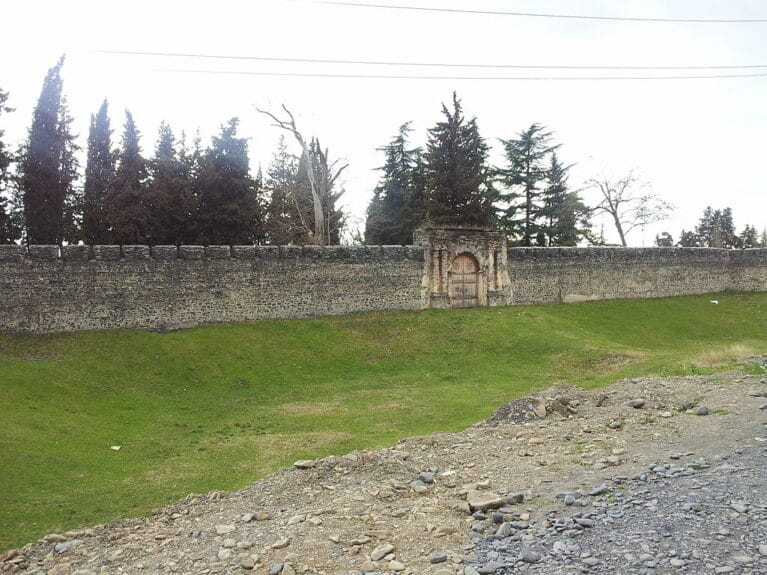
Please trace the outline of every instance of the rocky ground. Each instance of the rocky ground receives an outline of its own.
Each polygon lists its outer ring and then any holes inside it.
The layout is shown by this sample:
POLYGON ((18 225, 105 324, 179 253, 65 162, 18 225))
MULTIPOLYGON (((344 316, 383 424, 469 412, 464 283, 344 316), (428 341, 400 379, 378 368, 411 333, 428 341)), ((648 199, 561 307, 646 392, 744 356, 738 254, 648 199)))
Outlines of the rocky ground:
POLYGON ((234 493, 193 494, 145 519, 127 520, 79 531, 54 534, 1 557, 1 573, 74 574, 176 573, 183 574, 424 573, 438 575, 469 575, 493 573, 767 573, 767 378, 733 372, 709 377, 625 379, 597 392, 558 386, 539 396, 515 401, 501 408, 488 420, 462 432, 406 439, 389 449, 302 462, 234 493))

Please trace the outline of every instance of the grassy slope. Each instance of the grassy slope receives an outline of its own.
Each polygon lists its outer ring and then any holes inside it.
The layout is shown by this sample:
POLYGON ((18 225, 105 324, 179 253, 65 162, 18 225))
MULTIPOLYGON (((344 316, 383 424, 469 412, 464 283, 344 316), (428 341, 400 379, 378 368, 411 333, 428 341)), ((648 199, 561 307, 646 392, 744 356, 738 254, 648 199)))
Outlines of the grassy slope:
POLYGON ((0 335, 0 549, 19 545, 47 533, 140 514, 191 492, 238 488, 296 459, 387 445, 404 436, 443 430, 459 430, 484 417, 503 402, 562 380, 591 387, 625 376, 688 373, 726 367, 739 357, 767 350, 767 294, 718 295, 719 305, 709 304, 710 296, 536 307, 484 308, 457 312, 381 313, 297 321, 274 321, 205 327, 165 334, 130 331, 112 331, 40 336, 0 335))

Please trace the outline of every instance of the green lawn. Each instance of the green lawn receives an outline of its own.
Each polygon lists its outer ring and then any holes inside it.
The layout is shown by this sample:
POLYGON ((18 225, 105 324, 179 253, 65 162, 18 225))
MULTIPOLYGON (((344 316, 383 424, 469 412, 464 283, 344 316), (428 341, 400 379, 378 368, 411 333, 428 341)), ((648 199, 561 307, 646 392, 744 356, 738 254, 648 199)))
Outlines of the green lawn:
POLYGON ((0 550, 20 545, 44 534, 141 514, 193 492, 239 488, 297 459, 388 445, 405 436, 443 430, 460 430, 483 418, 503 402, 562 380, 591 388, 627 376, 700 373, 728 367, 749 354, 767 352, 767 292, 534 307, 487 308, 468 310, 361 314, 309 320, 272 321, 203 327, 165 334, 121 330, 44 336, 0 335, 0 550))

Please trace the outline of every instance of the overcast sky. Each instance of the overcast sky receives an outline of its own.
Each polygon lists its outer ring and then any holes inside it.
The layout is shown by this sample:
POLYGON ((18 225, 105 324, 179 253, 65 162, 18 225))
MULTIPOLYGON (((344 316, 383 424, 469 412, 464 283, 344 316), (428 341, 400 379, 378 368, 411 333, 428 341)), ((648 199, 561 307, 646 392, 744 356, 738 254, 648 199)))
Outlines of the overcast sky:
MULTIPOLYGON (((268 165, 280 134, 253 106, 277 110, 284 102, 295 114, 302 133, 319 137, 332 156, 349 162, 344 205, 361 220, 378 176, 374 169, 383 162, 377 148, 389 141, 402 123, 412 120, 414 144, 424 144, 427 129, 440 119, 441 105, 457 90, 468 116, 477 116, 481 132, 493 147, 493 161, 502 162, 498 138, 510 138, 536 121, 549 127, 563 145, 560 158, 575 165, 570 182, 575 186, 600 173, 619 176, 636 167, 655 192, 679 207, 673 219, 629 236, 630 245, 651 245, 656 232, 668 229, 676 239, 681 228, 693 228, 705 206, 732 207, 738 232, 748 222, 761 231, 767 224, 767 184, 764 165, 767 128, 767 77, 672 80, 558 81, 277 77, 249 74, 255 72, 446 76, 619 76, 745 73, 767 73, 767 24, 627 22, 448 13, 342 6, 284 0, 195 2, 153 1, 110 2, 9 0, 3 7, 0 83, 17 111, 3 120, 7 140, 16 143, 24 139, 46 70, 65 52, 64 87, 83 147, 90 116, 107 97, 117 141, 127 106, 143 134, 144 155, 151 155, 158 125, 164 118, 176 132, 200 129, 205 143, 230 116, 241 117, 241 134, 249 139, 253 169, 268 165), (161 52, 292 58, 572 66, 681 66, 766 65, 763 69, 675 71, 591 71, 408 67, 264 62, 102 54, 97 50, 161 52)), ((765 0, 473 0, 377 0, 378 4, 482 10, 658 18, 767 19, 765 0)), ((608 239, 617 239, 606 223, 608 239)))

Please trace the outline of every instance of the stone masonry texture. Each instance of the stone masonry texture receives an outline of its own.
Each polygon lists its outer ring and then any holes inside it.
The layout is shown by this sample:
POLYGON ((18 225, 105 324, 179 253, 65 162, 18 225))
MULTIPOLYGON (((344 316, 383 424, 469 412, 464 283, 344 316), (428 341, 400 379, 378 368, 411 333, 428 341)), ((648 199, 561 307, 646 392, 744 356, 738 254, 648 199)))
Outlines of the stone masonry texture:
MULTIPOLYGON (((277 246, 61 246, 0 246, 0 331, 49 332, 115 328, 174 329, 209 323, 242 321, 269 318, 295 318, 379 310, 414 310, 433 307, 434 294, 445 286, 431 285, 440 280, 449 281, 450 259, 445 257, 443 276, 435 276, 431 247, 422 243, 416 246, 277 246)), ((491 259, 499 264, 503 279, 484 278, 484 305, 539 304, 622 298, 644 298, 732 291, 767 291, 767 249, 733 250, 689 248, 507 248, 503 244, 491 259)), ((474 252, 473 245, 467 245, 466 252, 474 252)), ((484 255, 475 254, 482 263, 484 255)))

